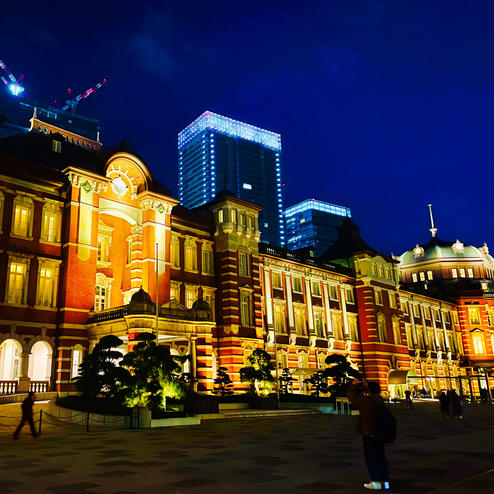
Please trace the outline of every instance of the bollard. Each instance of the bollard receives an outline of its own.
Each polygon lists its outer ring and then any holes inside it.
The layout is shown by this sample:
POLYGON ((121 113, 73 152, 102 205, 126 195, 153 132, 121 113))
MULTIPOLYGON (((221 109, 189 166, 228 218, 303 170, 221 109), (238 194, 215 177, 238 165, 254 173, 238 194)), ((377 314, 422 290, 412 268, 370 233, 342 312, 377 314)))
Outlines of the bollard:
POLYGON ((43 410, 40 410, 39 424, 38 431, 38 435, 40 435, 42 431, 42 420, 43 410))

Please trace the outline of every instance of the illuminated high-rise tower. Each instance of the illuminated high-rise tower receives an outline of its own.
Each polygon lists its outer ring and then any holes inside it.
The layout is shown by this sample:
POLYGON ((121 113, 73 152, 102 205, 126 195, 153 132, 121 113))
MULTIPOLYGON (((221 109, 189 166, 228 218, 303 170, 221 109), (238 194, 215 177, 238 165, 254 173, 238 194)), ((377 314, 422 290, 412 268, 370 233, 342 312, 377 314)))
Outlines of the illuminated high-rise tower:
POLYGON ((227 190, 235 194, 239 199, 261 206, 263 209, 259 216, 259 228, 261 232, 261 241, 276 245, 284 246, 285 242, 280 161, 281 161, 281 139, 280 134, 272 132, 207 111, 178 134, 179 186, 179 200, 185 207, 194 208, 212 200, 218 191, 227 190))

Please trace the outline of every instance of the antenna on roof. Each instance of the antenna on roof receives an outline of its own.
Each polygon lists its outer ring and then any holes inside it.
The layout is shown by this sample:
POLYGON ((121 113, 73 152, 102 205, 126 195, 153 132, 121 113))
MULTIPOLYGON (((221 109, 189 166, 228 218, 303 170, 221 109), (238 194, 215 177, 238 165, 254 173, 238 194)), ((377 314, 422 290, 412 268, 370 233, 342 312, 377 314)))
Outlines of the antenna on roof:
POLYGON ((437 228, 435 228, 434 223, 434 221, 432 211, 432 204, 428 204, 429 212, 430 213, 431 227, 429 230, 431 233, 433 238, 434 237, 435 237, 437 232, 437 228))

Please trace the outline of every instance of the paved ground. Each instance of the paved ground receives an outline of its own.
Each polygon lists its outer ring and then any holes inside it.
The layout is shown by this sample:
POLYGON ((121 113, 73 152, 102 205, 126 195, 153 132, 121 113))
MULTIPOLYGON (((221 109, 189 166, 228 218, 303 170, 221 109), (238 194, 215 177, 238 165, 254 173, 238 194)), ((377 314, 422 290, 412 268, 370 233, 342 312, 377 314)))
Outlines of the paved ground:
MULTIPOLYGON (((361 485, 367 478, 361 450, 361 438, 354 433, 355 417, 329 415, 229 421, 209 421, 195 427, 136 431, 97 430, 86 433, 78 426, 49 426, 38 440, 31 439, 26 428, 16 443, 10 438, 11 428, 5 415, 14 415, 19 406, 0 406, 0 490, 2 494, 27 492, 64 494, 201 493, 287 493, 368 493, 361 485)), ((468 408, 463 420, 446 419, 440 416, 436 403, 418 403, 415 410, 396 411, 399 427, 399 439, 388 450, 392 480, 393 493, 447 494, 492 493, 493 480, 492 419, 493 407, 485 405, 468 408)))

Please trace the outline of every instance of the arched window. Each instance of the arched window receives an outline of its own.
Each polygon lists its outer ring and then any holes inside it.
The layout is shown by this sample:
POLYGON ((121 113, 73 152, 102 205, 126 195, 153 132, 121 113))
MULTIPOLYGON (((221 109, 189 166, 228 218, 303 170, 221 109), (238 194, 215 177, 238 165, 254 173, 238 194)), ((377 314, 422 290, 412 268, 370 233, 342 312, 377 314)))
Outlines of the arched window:
POLYGON ((51 376, 52 349, 49 343, 45 341, 38 341, 32 346, 29 364, 29 370, 28 375, 32 381, 49 381, 51 376))
POLYGON ((6 339, 0 346, 0 381, 12 381, 18 378, 20 371, 21 355, 22 349, 21 345, 17 340, 11 339, 6 339))

